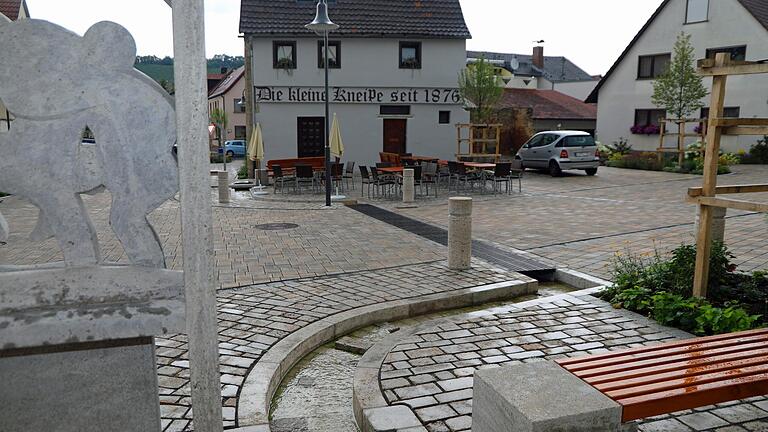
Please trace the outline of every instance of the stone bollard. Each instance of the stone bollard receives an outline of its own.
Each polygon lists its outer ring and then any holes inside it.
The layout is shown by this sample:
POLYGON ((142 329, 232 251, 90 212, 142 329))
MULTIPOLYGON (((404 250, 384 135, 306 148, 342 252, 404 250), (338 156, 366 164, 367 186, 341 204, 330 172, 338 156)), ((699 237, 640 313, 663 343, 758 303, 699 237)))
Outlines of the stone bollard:
POLYGON ((462 197, 449 198, 448 255, 449 253, 448 264, 450 269, 455 270, 466 270, 471 268, 472 219, 472 198, 462 197))
MULTIPOLYGON (((718 207, 713 207, 712 210, 713 217, 711 231, 713 241, 718 241, 723 242, 724 240, 727 209, 718 207)), ((694 235, 698 235, 699 229, 701 207, 698 207, 695 226, 694 229, 694 235)))
POLYGON ((226 171, 219 171, 218 176, 218 185, 219 199, 219 203, 226 204, 230 202, 229 176, 229 173, 226 171))
POLYGON ((414 174, 414 169, 403 169, 403 203, 413 203, 415 199, 414 174))

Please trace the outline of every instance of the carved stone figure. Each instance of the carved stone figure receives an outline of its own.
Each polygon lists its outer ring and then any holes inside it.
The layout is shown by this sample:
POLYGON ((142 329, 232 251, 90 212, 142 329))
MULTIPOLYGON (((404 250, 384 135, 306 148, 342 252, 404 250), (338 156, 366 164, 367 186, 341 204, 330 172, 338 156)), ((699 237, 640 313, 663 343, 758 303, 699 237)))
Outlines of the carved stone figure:
MULTIPOLYGON (((101 22, 92 26, 83 37, 49 22, 37 20, 22 20, 0 24, 0 98, 16 119, 8 133, 0 134, 0 190, 25 197, 41 210, 32 239, 41 240, 55 236, 68 267, 98 265, 101 261, 96 233, 79 194, 97 192, 106 186, 112 196, 110 224, 131 262, 137 266, 161 268, 166 265, 158 238, 146 218, 149 213, 174 196, 178 189, 178 171, 171 149, 176 139, 173 102, 161 87, 133 68, 136 54, 135 42, 127 30, 115 23, 101 22), (95 133, 96 144, 81 143, 81 133, 87 125, 95 133)), ((8 226, 0 214, 0 242, 8 237, 8 226)))

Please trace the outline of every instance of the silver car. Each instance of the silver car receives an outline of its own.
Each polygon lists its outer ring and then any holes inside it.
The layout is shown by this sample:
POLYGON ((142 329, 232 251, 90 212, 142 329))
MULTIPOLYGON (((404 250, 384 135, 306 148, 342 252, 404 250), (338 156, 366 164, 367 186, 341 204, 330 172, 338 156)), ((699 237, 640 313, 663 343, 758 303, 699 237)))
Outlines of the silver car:
POLYGON ((589 133, 578 131, 545 131, 535 135, 520 149, 517 158, 521 160, 524 168, 547 169, 552 176, 560 176, 563 170, 584 170, 590 177, 597 173, 600 161, 598 149, 593 137, 589 133))

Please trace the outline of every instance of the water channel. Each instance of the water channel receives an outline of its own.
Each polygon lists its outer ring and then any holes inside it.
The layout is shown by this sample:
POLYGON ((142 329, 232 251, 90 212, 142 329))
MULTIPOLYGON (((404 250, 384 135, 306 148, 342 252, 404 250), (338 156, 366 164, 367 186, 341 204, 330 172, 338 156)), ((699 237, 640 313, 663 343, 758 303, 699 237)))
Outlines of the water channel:
MULTIPOLYGON (((273 400, 271 414, 271 431, 276 432, 359 432, 354 420, 352 405, 352 388, 355 369, 361 356, 335 348, 335 343, 330 343, 319 348, 299 362, 284 379, 273 400)), ((352 339, 364 343, 374 344, 398 329, 420 324, 434 319, 458 316, 468 313, 509 305, 538 298, 574 291, 573 287, 559 283, 539 283, 539 294, 520 297, 513 300, 430 314, 391 323, 386 323, 364 328, 349 335, 352 339)))

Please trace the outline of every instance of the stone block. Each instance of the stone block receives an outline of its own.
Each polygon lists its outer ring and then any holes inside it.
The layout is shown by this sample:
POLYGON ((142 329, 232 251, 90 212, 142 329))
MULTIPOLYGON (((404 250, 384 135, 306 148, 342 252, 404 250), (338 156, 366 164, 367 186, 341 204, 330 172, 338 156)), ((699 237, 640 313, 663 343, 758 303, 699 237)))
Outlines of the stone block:
POLYGON ((408 407, 400 405, 392 406, 368 409, 364 411, 365 421, 363 432, 392 432, 412 428, 422 427, 422 424, 412 411, 408 407))
POLYGON ((160 430, 160 412, 157 379, 155 371, 154 346, 151 337, 125 341, 109 341, 110 346, 97 347, 92 344, 69 345, 66 351, 55 347, 45 347, 24 352, 4 353, 11 356, 0 358, 0 430, 7 432, 22 432, 155 431, 160 430))
POLYGON ((606 396, 551 361, 476 371, 474 378, 473 413, 472 432, 618 432, 622 431, 621 418, 621 407, 606 396))

